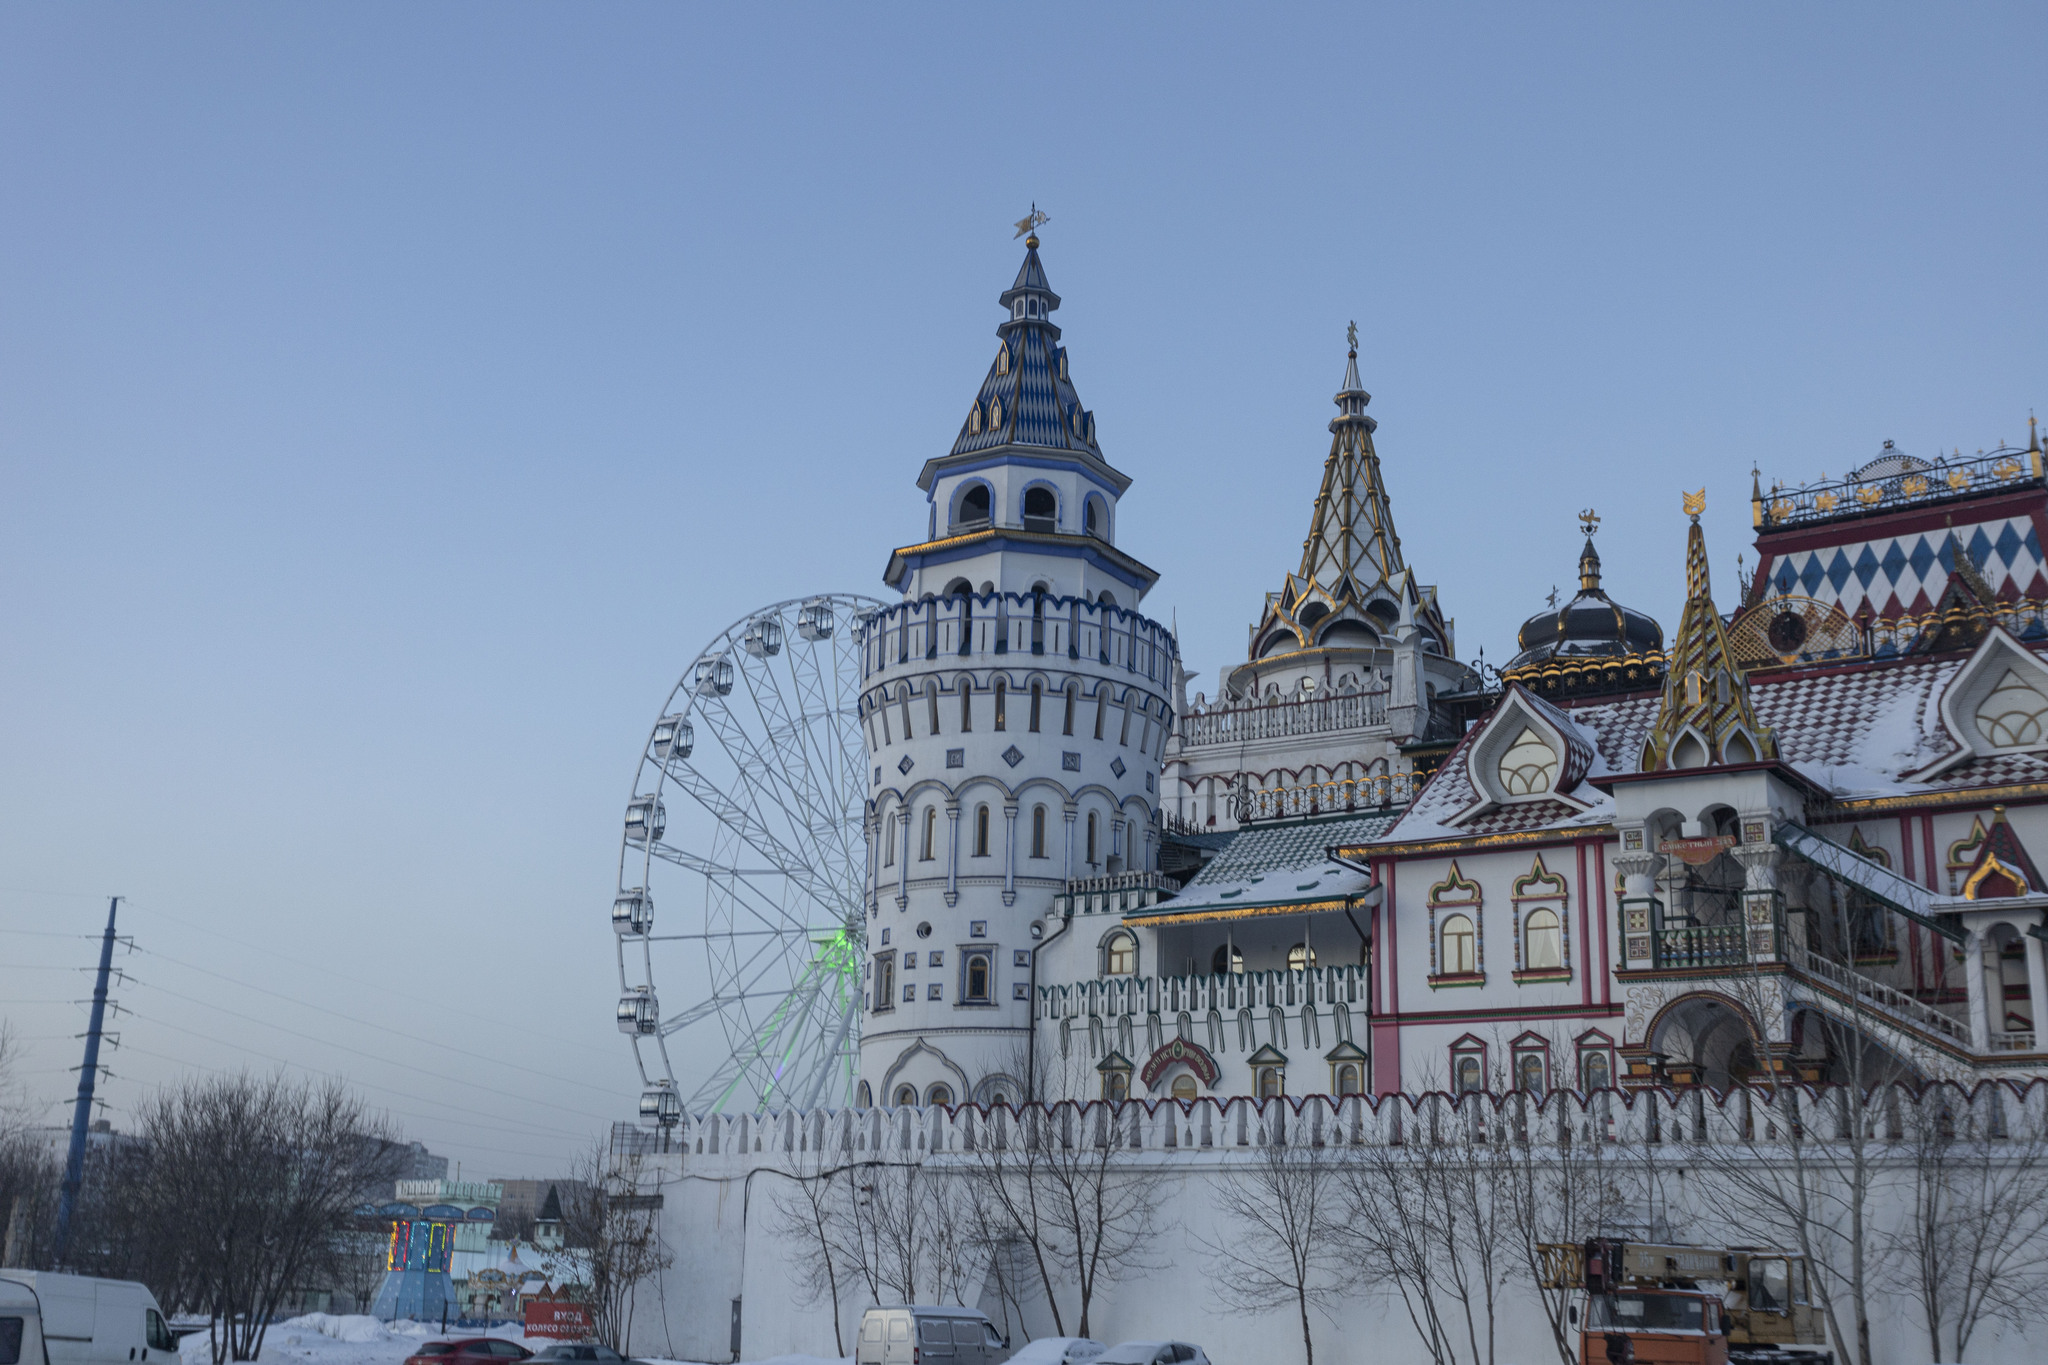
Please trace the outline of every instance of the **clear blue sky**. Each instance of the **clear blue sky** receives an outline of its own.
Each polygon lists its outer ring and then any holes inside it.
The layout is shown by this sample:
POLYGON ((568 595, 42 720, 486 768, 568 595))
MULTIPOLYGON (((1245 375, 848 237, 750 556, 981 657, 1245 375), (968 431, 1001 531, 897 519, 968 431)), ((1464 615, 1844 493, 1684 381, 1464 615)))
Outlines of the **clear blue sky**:
POLYGON ((2042 6, 754 7, 456 4, 325 6, 11 5, 0 11, 0 933, 0 1011, 28 1041, 23 1078, 43 1103, 68 1093, 87 940, 118 890, 139 944, 109 1095, 116 1118, 180 1067, 296 1064, 349 1075, 469 1175, 544 1172, 633 1101, 606 925, 622 802, 653 711, 702 641, 755 605, 826 587, 878 593, 886 550, 923 532, 918 465, 949 445, 987 360, 1018 251, 1009 226, 1036 199, 1075 377, 1111 459, 1136 479, 1119 520, 1122 543, 1163 573, 1148 608, 1178 620, 1189 665, 1212 680, 1300 549, 1352 318, 1405 553, 1457 621, 1459 652, 1504 659, 1516 625, 1573 572, 1576 510, 1598 506, 1610 589, 1673 624, 1682 581, 1678 489, 1704 486, 1723 601, 1746 536, 1750 463, 1791 482, 1846 471, 1891 438, 1912 453, 2024 440, 2029 405, 2048 407, 2042 6))

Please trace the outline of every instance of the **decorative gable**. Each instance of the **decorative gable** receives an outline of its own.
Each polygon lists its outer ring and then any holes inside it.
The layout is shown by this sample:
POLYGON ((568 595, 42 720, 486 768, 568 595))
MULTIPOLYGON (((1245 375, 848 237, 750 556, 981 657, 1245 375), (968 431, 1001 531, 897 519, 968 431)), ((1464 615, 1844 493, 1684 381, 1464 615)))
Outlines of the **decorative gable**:
POLYGON ((1465 762, 1467 777, 1478 799, 1453 818, 1453 823, 1464 824, 1495 808, 1516 802, 1560 801, 1568 812, 1583 809, 1586 803, 1571 796, 1592 765, 1593 748, 1570 719, 1517 684, 1512 684, 1467 749, 1465 762))
POLYGON ((1908 776, 1923 781, 1972 758, 2048 749, 2048 664, 2001 626, 1989 630, 1968 661, 1951 679, 1941 695, 1938 709, 1942 724, 1958 746, 1951 752, 1908 776))
POLYGON ((2005 807, 1996 806, 1993 821, 1977 852, 1973 865, 1964 877, 1961 894, 1967 900, 1983 900, 2030 895, 2048 889, 2006 818, 2005 807))

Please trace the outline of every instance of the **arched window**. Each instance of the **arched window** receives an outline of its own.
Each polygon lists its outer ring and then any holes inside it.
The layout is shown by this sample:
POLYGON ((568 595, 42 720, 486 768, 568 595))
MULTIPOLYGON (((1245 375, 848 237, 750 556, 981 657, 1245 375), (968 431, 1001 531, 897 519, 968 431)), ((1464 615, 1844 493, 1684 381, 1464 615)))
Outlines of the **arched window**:
POLYGON ((1095 710, 1093 738, 1099 741, 1104 737, 1104 724, 1107 707, 1110 703, 1111 689, 1107 683, 1098 683, 1095 694, 1096 706, 1095 710))
POLYGON ((1290 971, 1312 970, 1316 964, 1316 958, 1313 950, 1304 943, 1297 943, 1290 948, 1287 955, 1287 964, 1290 971))
POLYGON ((1117 605, 1117 600, 1112 592, 1105 590, 1098 594, 1098 604, 1113 607, 1117 605))
POLYGON ((972 857, 989 857, 989 842, 990 808, 985 804, 976 806, 974 830, 974 851, 972 857))
POLYGON ((1463 914, 1454 914, 1444 919, 1441 931, 1441 972, 1447 975, 1470 974, 1476 972, 1476 936, 1472 920, 1463 914))
POLYGON ((1122 976, 1136 974, 1137 944, 1135 937, 1127 931, 1120 930, 1113 933, 1104 943, 1104 974, 1110 976, 1122 976))
MULTIPOLYGON (((958 524, 963 527, 987 524, 991 518, 991 498, 989 485, 983 483, 976 483, 971 485, 962 493, 958 507, 958 524)), ((992 422, 1000 419, 992 418, 992 422)))
POLYGON ((1040 731, 1041 708, 1043 688, 1041 683, 1034 681, 1031 686, 1028 726, 1030 732, 1035 733, 1040 731))
POLYGON ((1260 1099, 1280 1098, 1284 1093, 1284 1069, 1277 1066, 1265 1066, 1258 1069, 1257 1078, 1257 1092, 1260 1099))
POLYGON ((1340 1097, 1361 1094, 1359 1067, 1354 1063, 1344 1063, 1337 1068, 1337 1093, 1340 1097))
POLYGON ((1530 1050, 1521 1053, 1517 1059, 1517 1083, 1520 1089, 1534 1097, 1541 1098, 1546 1088, 1547 1079, 1544 1057, 1540 1051, 1530 1050))
POLYGON ((1499 776, 1506 794, 1512 796, 1528 796, 1548 791, 1556 774, 1558 761, 1555 751, 1539 737, 1532 727, 1525 726, 1518 737, 1503 755, 1498 766, 1499 776))
POLYGON ((1025 491, 1022 504, 1024 530, 1049 533, 1056 531, 1057 504, 1055 495, 1051 489, 1043 486, 1034 486, 1025 491))
POLYGON ((1063 735, 1071 736, 1073 731, 1078 690, 1078 684, 1069 683, 1065 690, 1065 697, 1063 735))
POLYGON ((1524 934, 1524 966, 1529 970, 1562 968, 1562 949, 1560 923, 1557 914, 1550 909, 1542 908, 1530 913, 1525 923, 1524 934))
POLYGON ((973 591, 971 582, 964 577, 954 579, 947 584, 944 595, 949 598, 963 598, 970 597, 973 591))
POLYGON ((962 678, 959 689, 961 721, 960 728, 962 734, 972 732, 972 696, 973 686, 970 679, 962 678))
POLYGON ((1242 975, 1245 971, 1245 961, 1243 953, 1231 944, 1219 945, 1212 956, 1211 975, 1242 975))
POLYGON ((1996 686, 1978 707, 1975 714, 1977 725, 1986 740, 1997 747, 2017 747, 2039 745, 2043 740, 2044 720, 2048 720, 2048 699, 2024 682, 2014 670, 2008 668, 1996 686))
POLYGON ((994 715, 993 728, 997 731, 1004 731, 1006 727, 1006 696, 1007 690, 1005 680, 998 678, 994 685, 994 715))
POLYGON ((1002 426, 1003 416, 1003 408, 999 398, 991 398, 989 406, 989 422, 992 429, 1002 426))
POLYGON ((942 1083, 934 1083, 928 1090, 926 1096, 927 1105, 933 1107, 942 1107, 951 1106, 954 1102, 953 1095, 949 1086, 942 1083))
POLYGON ((872 1090, 868 1082, 864 1080, 858 1083, 855 1103, 857 1108, 863 1109, 872 1108, 872 1090))
POLYGON ((1120 1102, 1129 1098, 1129 1072, 1120 1068, 1111 1068, 1103 1072, 1103 1095, 1106 1100, 1120 1102))
POLYGON ((1085 862, 1092 867, 1097 863, 1097 814, 1091 811, 1087 816, 1086 823, 1085 862))
MULTIPOLYGON (((936 736, 940 733, 939 691, 936 682, 929 680, 926 684, 926 697, 928 705, 930 731, 932 736, 936 736)), ((906 731, 908 728, 908 716, 906 710, 906 731)))
POLYGON ((917 1093, 914 1086, 906 1084, 898 1087, 895 1093, 895 1104, 900 1107, 911 1107, 917 1104, 917 1093))
POLYGON ((1092 495, 1084 499, 1084 533, 1090 536, 1101 537, 1103 533, 1103 523, 1104 519, 1101 500, 1092 495))
POLYGON ((895 832, 899 815, 893 812, 884 822, 884 836, 883 865, 886 867, 895 865, 896 839, 895 832))
POLYGON ((999 347, 999 352, 995 364, 995 373, 999 376, 1008 375, 1010 367, 1010 355, 1008 345, 999 347))
POLYGON ((968 429, 971 434, 979 435, 983 428, 982 410, 977 402, 971 408, 968 423, 968 429))
POLYGON ((964 964, 963 1001, 986 1004, 990 999, 990 956, 985 950, 967 953, 964 964))
POLYGON ((1458 1093, 1478 1093, 1482 1087, 1482 1067, 1479 1058, 1475 1055, 1467 1053, 1459 1055, 1454 1059, 1454 1081, 1458 1093))
POLYGON ((1611 1072, 1608 1057, 1604 1050, 1590 1048, 1581 1055, 1581 1086, 1587 1092, 1608 1088, 1611 1084, 1611 1072))
POLYGON ((920 861, 932 861, 935 855, 937 807, 927 807, 925 811, 920 856, 920 861))
POLYGON ((1199 1095, 1197 1082, 1191 1074, 1182 1071, 1171 1083, 1171 1095, 1176 1101, 1191 1102, 1197 1099, 1199 1095))
POLYGON ((1031 858, 1046 859, 1046 837, 1047 811, 1045 805, 1037 805, 1033 807, 1032 826, 1031 858))

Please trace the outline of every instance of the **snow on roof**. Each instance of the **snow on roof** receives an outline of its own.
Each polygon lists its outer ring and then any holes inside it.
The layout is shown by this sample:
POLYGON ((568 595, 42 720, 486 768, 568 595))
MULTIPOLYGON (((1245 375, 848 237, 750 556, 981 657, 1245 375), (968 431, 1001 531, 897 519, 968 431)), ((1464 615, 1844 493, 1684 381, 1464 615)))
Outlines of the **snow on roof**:
POLYGON ((1388 813, 1369 816, 1315 819, 1246 827, 1234 832, 1226 845, 1175 897, 1125 917, 1131 919, 1179 916, 1202 912, 1285 906, 1341 899, 1364 891, 1371 883, 1367 874, 1332 862, 1327 855, 1329 848, 1374 842, 1393 826, 1398 816, 1388 813))

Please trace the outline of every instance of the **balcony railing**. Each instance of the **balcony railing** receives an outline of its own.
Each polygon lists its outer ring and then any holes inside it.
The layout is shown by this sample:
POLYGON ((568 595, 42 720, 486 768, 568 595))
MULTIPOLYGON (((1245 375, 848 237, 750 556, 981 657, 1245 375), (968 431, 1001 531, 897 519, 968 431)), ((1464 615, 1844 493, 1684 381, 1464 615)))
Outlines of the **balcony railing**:
POLYGON ((1744 925, 1734 924, 1669 927, 1657 929, 1654 937, 1655 963, 1660 970, 1741 966, 1748 962, 1744 925))
POLYGON ((1064 891, 1054 896, 1054 909, 1061 914, 1120 914, 1154 905, 1170 897, 1180 889, 1180 879, 1155 871, 1134 871, 1098 877, 1068 880, 1064 891))
POLYGON ((1755 500, 1754 518, 1757 529, 1767 530, 1889 511, 2002 489, 2041 485, 2044 471, 2037 452, 2008 447, 1974 457, 1937 460, 1928 468, 1896 472, 1889 475, 1821 482, 1792 489, 1778 486, 1755 500))
POLYGON ((1243 784, 1232 792, 1233 816, 1241 825, 1260 821, 1354 812, 1369 812, 1407 805, 1412 799, 1418 784, 1413 774, 1397 773, 1357 779, 1258 789, 1243 784))
POLYGON ((1367 729, 1386 726, 1386 689, 1314 697, 1302 700, 1264 702, 1213 708, 1182 715, 1177 729, 1184 745, 1190 748, 1239 744, 1263 739, 1367 729))
POLYGON ((2001 1052, 2030 1053, 2036 1050, 2034 1031, 2009 1031, 2004 1033, 1993 1033, 1989 1038, 1991 1052, 2001 1052))
POLYGON ((1185 976, 1110 977, 1040 988, 1039 1014, 1047 1018, 1157 1014, 1167 1018, 1184 1011, 1202 1017, 1213 1009, 1228 1017, 1243 1009, 1258 1010, 1338 1006, 1364 1011, 1368 997, 1368 981, 1364 967, 1334 966, 1304 970, 1185 976))
POLYGON ((976 656, 1015 655, 1087 660, 1138 674, 1158 683, 1168 681, 1176 646, 1169 629, 1127 609, 1070 597, 993 593, 905 602, 873 613, 863 621, 861 639, 864 679, 886 669, 918 662, 976 656))

